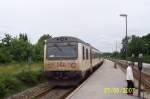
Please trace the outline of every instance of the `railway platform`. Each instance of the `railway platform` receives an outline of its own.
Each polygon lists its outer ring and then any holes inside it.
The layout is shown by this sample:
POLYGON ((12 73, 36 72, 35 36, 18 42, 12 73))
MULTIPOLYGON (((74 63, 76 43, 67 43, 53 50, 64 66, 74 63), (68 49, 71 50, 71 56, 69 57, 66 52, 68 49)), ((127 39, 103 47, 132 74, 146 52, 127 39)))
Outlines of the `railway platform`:
POLYGON ((108 60, 105 60, 105 61, 101 67, 97 70, 82 84, 73 92, 66 98, 69 99, 140 99, 140 98, 134 95, 135 96, 126 95, 128 94, 124 93, 123 89, 126 88, 127 84, 126 86, 125 74, 121 70, 120 68, 115 69, 114 67, 114 63, 108 60), (119 90, 119 91, 116 90, 120 89, 119 90))

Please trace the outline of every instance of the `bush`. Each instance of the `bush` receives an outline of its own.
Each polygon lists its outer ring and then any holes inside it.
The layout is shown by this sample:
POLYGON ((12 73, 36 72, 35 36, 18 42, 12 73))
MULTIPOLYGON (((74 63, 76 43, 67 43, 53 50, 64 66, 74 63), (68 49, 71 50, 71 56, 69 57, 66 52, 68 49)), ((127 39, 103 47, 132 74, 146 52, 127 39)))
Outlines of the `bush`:
POLYGON ((34 71, 30 72, 32 71, 24 71, 20 73, 17 75, 17 78, 24 83, 28 85, 31 85, 39 83, 41 76, 41 72, 40 71, 32 72, 34 71))
POLYGON ((4 79, 0 79, 0 97, 4 97, 6 93, 5 86, 6 85, 2 82, 3 80, 4 79))
POLYGON ((17 90, 18 92, 21 86, 21 82, 16 78, 12 76, 8 75, 4 75, 0 77, 0 96, 3 97, 7 95, 8 94, 12 94, 17 92, 17 90))
POLYGON ((41 77, 42 72, 40 71, 27 71, 25 72, 26 71, 19 73, 15 75, 7 75, 5 74, 0 76, 0 99, 5 97, 8 96, 9 96, 22 90, 23 89, 30 87, 42 82, 44 80, 41 80, 42 76, 41 77))

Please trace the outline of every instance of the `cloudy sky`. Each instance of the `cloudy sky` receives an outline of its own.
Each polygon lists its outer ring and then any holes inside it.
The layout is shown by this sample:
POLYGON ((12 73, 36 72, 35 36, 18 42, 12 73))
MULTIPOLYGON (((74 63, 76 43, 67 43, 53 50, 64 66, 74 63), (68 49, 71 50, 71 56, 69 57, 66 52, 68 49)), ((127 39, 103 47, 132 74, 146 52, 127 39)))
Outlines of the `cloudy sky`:
POLYGON ((27 33, 32 43, 36 43, 41 35, 49 33, 50 35, 57 36, 65 35, 66 36, 74 36, 80 38, 96 47, 97 48, 102 51, 110 51, 115 50, 116 41, 118 46, 118 51, 121 46, 121 40, 125 35, 125 19, 118 14, 124 13, 128 14, 128 34, 130 35, 134 34, 140 36, 145 35, 150 32, 150 0, 0 0, 0 37, 2 38, 4 33, 9 33, 13 36, 17 36, 20 32, 27 33))

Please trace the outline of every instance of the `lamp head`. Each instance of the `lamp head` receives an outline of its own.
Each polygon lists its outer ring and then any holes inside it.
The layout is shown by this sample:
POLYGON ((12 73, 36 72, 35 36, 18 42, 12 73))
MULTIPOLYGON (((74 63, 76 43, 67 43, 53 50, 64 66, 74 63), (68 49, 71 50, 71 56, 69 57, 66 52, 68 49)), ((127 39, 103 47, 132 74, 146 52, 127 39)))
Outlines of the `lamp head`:
POLYGON ((127 17, 127 14, 120 14, 121 17, 127 17))

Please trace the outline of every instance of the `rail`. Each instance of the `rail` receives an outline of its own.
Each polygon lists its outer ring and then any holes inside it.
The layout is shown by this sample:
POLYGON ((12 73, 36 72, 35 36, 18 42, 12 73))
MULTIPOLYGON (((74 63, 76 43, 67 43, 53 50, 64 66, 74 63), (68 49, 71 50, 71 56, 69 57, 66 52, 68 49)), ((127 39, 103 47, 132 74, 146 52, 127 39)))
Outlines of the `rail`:
POLYGON ((8 99, 31 99, 45 92, 50 90, 51 89, 55 87, 53 86, 49 86, 51 85, 47 82, 45 83, 43 83, 37 86, 26 90, 22 92, 12 96, 5 98, 8 99))

